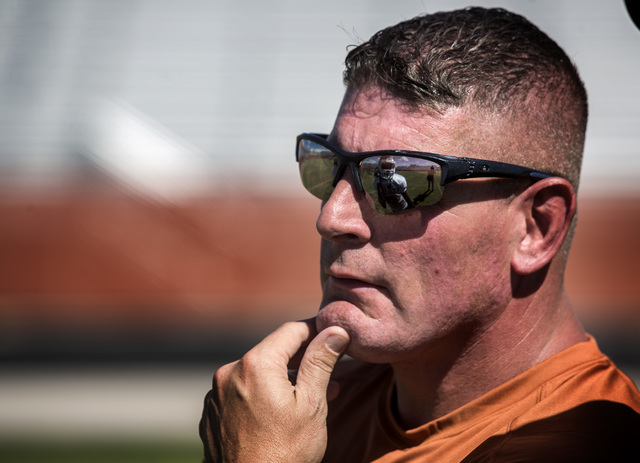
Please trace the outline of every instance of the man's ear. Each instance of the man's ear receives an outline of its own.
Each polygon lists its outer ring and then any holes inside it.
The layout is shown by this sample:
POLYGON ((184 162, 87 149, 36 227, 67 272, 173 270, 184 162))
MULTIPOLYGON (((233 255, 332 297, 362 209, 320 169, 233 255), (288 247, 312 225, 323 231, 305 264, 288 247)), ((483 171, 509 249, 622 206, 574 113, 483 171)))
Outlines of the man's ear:
POLYGON ((515 204, 519 209, 519 215, 522 219, 525 232, 518 244, 512 257, 512 270, 521 275, 527 275, 535 272, 546 266, 559 251, 569 230, 576 211, 576 196, 571 183, 560 177, 551 177, 539 181, 531 185, 514 200, 515 204))

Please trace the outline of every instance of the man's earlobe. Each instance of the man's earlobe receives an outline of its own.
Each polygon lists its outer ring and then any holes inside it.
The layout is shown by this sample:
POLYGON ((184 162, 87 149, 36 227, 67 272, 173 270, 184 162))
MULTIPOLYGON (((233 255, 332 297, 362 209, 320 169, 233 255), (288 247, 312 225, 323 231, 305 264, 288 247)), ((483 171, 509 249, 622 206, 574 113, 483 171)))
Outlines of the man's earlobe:
POLYGON ((517 273, 523 275, 534 273, 547 265, 560 250, 569 230, 576 211, 576 197, 571 183, 564 179, 557 177, 552 177, 535 182, 521 194, 517 199, 522 219, 526 230, 515 251, 512 258, 512 269, 517 273))

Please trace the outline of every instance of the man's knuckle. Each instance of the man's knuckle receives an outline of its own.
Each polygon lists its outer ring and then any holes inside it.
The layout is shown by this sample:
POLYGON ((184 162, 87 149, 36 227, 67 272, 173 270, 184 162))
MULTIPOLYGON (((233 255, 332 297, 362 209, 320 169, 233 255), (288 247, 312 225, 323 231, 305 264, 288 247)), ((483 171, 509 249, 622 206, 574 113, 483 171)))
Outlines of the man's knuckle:
POLYGON ((239 374, 243 376, 252 376, 258 374, 262 367, 264 362, 261 356, 253 351, 249 351, 238 361, 236 366, 239 374))
POLYGON ((333 370, 335 363, 335 359, 329 354, 322 352, 311 356, 308 360, 310 365, 315 369, 320 371, 323 373, 331 374, 333 370))
POLYGON ((213 378, 213 384, 218 386, 226 384, 231 373, 232 367, 233 369, 233 364, 227 364, 218 368, 215 372, 213 378))

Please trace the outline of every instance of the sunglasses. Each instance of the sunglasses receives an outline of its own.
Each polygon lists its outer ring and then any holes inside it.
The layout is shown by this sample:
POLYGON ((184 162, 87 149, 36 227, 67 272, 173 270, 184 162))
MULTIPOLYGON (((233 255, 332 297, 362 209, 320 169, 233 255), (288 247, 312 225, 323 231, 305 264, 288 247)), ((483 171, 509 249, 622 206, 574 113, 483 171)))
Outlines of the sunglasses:
POLYGON ((442 198, 445 185, 460 179, 488 177, 517 178, 525 178, 537 181, 554 175, 507 163, 421 152, 398 150, 389 150, 354 153, 344 151, 327 141, 328 135, 304 133, 297 137, 296 158, 299 166, 302 183, 307 190, 321 200, 327 201, 348 166, 359 191, 367 193, 373 200, 377 212, 387 214, 435 204, 442 198))

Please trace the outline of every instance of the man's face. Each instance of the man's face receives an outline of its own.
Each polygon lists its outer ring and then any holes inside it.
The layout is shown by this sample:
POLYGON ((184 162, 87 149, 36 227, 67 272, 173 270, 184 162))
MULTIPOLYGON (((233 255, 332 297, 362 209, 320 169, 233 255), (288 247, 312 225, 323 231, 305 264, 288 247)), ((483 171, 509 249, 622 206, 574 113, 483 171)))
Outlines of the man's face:
MULTIPOLYGON (((317 320, 319 330, 331 325, 342 325, 351 335, 350 355, 366 361, 388 363, 407 361, 449 348, 462 349, 484 332, 506 307, 510 297, 510 255, 515 243, 510 202, 496 197, 490 180, 462 180, 446 187, 444 196, 438 204, 395 214, 385 215, 377 213, 370 198, 357 190, 348 168, 329 200, 324 204, 317 221, 317 228, 322 237, 321 250, 321 278, 323 297, 317 320)), ((373 89, 362 91, 351 90, 347 93, 329 140, 346 150, 354 152, 388 149, 404 149, 462 156, 483 157, 490 148, 484 145, 489 137, 478 135, 478 125, 465 111, 455 109, 434 117, 408 111, 392 99, 373 89), (465 147, 476 145, 480 147, 472 152, 465 151, 465 147)))

